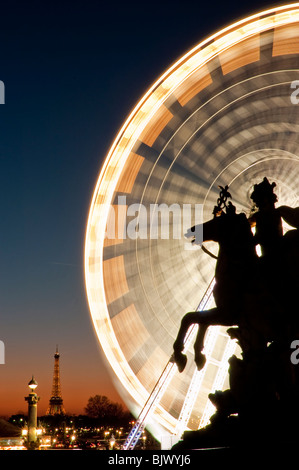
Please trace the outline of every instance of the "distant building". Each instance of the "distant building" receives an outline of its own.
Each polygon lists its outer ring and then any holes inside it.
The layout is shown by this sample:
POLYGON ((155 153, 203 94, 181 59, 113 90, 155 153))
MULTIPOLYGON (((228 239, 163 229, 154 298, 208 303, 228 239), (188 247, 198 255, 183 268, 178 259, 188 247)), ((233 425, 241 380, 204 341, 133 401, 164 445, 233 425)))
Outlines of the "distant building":
POLYGON ((61 393, 60 377, 59 360, 60 356, 58 352, 58 347, 56 350, 54 357, 54 372, 53 376, 52 395, 49 401, 49 405, 46 414, 54 416, 55 415, 61 415, 66 414, 63 405, 63 401, 61 393))
POLYGON ((20 448, 25 449, 23 445, 23 439, 21 435, 21 429, 2 419, 0 419, 0 449, 20 448))

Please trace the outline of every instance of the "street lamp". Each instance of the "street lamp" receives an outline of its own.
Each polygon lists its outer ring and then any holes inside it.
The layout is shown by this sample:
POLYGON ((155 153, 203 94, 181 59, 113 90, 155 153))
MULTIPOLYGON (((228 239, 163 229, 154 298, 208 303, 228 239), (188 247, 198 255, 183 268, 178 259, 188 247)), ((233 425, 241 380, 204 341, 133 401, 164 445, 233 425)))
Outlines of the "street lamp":
POLYGON ((110 444, 110 450, 113 450, 113 448, 115 444, 115 439, 113 433, 112 435, 109 442, 110 444))
POLYGON ((35 392, 34 391, 36 388, 38 384, 34 378, 34 376, 32 376, 32 378, 28 384, 29 389, 30 387, 31 392, 35 392))
POLYGON ((33 376, 28 385, 30 391, 29 395, 25 399, 28 403, 28 432, 27 443, 28 447, 32 449, 36 448, 37 444, 37 404, 40 398, 35 392, 36 387, 38 385, 33 376))

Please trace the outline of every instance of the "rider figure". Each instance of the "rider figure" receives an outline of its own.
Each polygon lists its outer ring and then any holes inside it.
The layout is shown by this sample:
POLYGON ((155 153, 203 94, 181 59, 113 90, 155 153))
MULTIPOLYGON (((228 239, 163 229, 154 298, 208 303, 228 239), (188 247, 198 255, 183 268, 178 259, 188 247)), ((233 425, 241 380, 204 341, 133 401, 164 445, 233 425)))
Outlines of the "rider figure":
MULTIPOLYGON (((251 197, 258 209, 249 219, 250 224, 255 226, 255 234, 254 239, 256 245, 260 244, 262 257, 265 259, 265 265, 268 266, 268 274, 273 276, 272 268, 276 271, 283 268, 287 256, 289 257, 289 261, 291 261, 292 256, 297 254, 299 219, 299 207, 295 208, 286 206, 274 207, 278 197, 272 192, 276 185, 275 183, 270 184, 266 176, 261 183, 254 185, 254 190, 251 197), (287 231, 285 235, 283 234, 282 219, 296 229, 287 231)), ((293 263, 295 267, 295 260, 293 257, 293 263)))
POLYGON ((275 258, 283 238, 283 232, 280 212, 275 208, 275 204, 277 201, 277 197, 274 193, 273 190, 276 185, 275 183, 270 184, 266 176, 262 182, 262 183, 254 185, 254 190, 251 196, 251 198, 259 210, 249 218, 250 224, 255 226, 255 235, 254 237, 256 245, 260 245, 262 256, 265 256, 269 259, 275 258))
POLYGON ((299 238, 298 234, 299 222, 299 208, 293 208, 286 206, 274 207, 277 201, 277 197, 273 191, 276 185, 275 183, 270 184, 266 176, 261 183, 254 185, 254 190, 251 197, 258 209, 258 210, 249 220, 252 225, 255 225, 256 230, 254 238, 256 246, 258 243, 261 248, 260 268, 260 273, 263 284, 273 289, 276 285, 276 295, 274 301, 277 306, 282 305, 286 306, 288 297, 285 293, 297 289, 298 281, 298 245, 299 238), (296 230, 290 230, 283 234, 282 219, 290 225, 296 230))

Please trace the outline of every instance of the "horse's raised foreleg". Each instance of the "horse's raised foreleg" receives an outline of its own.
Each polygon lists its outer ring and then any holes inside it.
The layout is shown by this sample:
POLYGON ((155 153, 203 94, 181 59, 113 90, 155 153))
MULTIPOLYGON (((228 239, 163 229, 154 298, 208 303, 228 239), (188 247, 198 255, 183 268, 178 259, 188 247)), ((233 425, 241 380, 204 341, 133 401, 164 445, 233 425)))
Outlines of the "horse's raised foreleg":
POLYGON ((200 317, 199 328, 196 339, 194 345, 194 351, 195 355, 194 359, 198 370, 201 370, 204 366, 206 362, 206 358, 202 351, 204 347, 204 339, 208 326, 218 325, 229 326, 233 323, 224 310, 218 307, 206 311, 198 312, 201 314, 200 317))
POLYGON ((187 361, 187 356, 182 353, 184 346, 184 340, 188 330, 191 325, 194 324, 199 323, 199 312, 190 312, 185 315, 181 321, 181 324, 178 332, 177 337, 173 345, 174 352, 173 357, 174 361, 177 365, 180 373, 183 371, 186 365, 187 361))
POLYGON ((211 325, 220 325, 231 326, 232 322, 224 320, 225 316, 224 311, 218 307, 205 311, 189 312, 183 317, 176 340, 173 345, 174 352, 173 357, 181 373, 184 369, 187 361, 187 356, 182 353, 184 346, 184 340, 190 326, 194 324, 199 324, 199 329, 194 346, 195 356, 195 362, 199 371, 205 364, 205 357, 201 352, 204 345, 204 339, 207 328, 211 325))
POLYGON ((194 359, 198 370, 201 370, 204 366, 206 362, 206 358, 204 354, 202 352, 204 345, 204 340, 205 334, 209 325, 204 323, 199 325, 199 327, 196 339, 194 345, 194 352, 195 354, 194 359))
POLYGON ((203 347, 205 333, 208 326, 209 326, 209 322, 207 322, 212 311, 218 309, 212 309, 208 311, 202 311, 190 312, 185 315, 182 320, 178 334, 176 340, 173 345, 174 352, 173 357, 177 365, 180 372, 184 371, 187 361, 187 356, 182 353, 184 346, 184 340, 188 330, 191 325, 195 324, 199 324, 199 329, 196 340, 195 345, 195 361, 198 361, 198 367, 200 364, 204 364, 204 357, 202 357, 201 351, 203 347))

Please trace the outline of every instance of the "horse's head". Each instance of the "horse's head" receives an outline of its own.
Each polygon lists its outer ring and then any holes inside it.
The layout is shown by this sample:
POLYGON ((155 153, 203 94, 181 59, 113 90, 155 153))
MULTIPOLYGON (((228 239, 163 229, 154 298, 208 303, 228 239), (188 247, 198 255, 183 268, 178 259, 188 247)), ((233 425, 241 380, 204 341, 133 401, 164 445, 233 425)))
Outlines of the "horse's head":
POLYGON ((230 254, 230 256, 239 256, 252 254, 254 250, 253 235, 251 231, 250 225, 244 213, 237 214, 235 206, 229 203, 225 211, 223 209, 220 214, 204 224, 202 232, 203 237, 203 241, 214 241, 218 243, 221 251, 230 254))
POLYGON ((249 222, 244 214, 236 214, 236 208, 231 202, 226 200, 232 197, 228 191, 228 185, 224 188, 220 186, 220 195, 214 208, 213 213, 214 217, 209 221, 191 228, 185 233, 186 238, 191 239, 192 243, 201 245, 204 241, 213 241, 218 243, 221 252, 225 252, 232 256, 242 256, 242 254, 246 256, 255 254, 253 238, 249 222))

